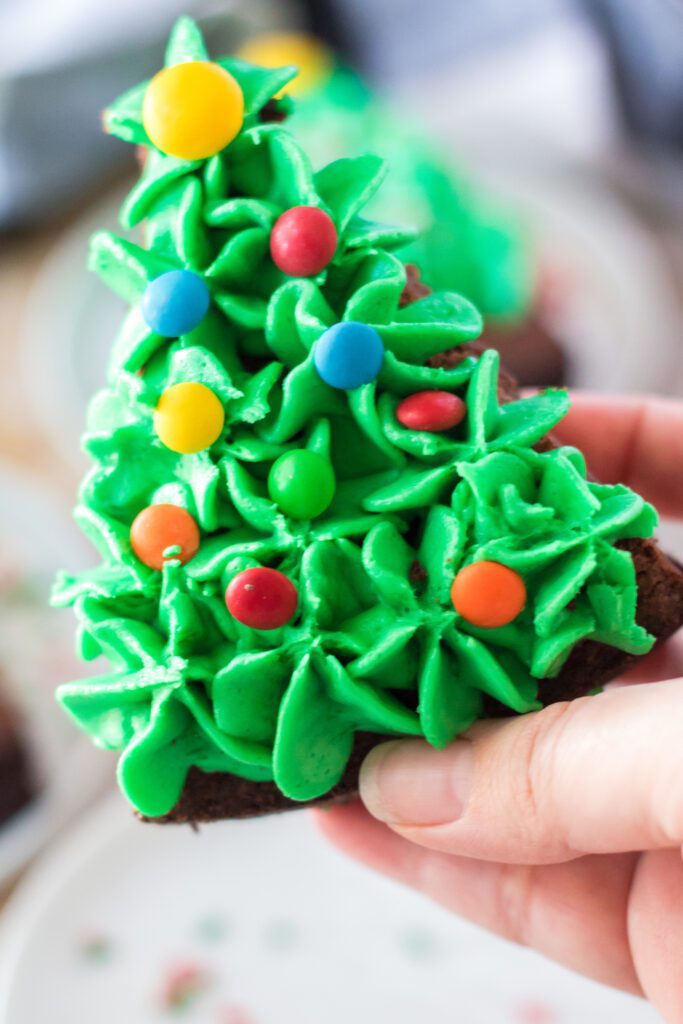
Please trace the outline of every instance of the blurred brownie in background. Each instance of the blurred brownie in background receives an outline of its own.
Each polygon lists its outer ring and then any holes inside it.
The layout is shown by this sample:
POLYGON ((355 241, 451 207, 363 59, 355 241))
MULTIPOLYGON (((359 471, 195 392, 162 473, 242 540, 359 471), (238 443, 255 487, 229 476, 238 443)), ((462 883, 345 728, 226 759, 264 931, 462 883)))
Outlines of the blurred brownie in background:
POLYGON ((21 725, 18 717, 7 701, 4 695, 0 694, 0 826, 29 802, 35 796, 28 751, 21 732, 21 725))

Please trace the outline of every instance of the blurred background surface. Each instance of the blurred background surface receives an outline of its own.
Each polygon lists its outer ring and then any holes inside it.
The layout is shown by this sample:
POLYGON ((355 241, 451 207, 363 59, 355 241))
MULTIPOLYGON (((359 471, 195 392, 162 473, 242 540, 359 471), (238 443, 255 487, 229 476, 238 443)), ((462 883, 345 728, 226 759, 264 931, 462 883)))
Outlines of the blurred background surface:
MULTIPOLYGON (((288 30, 317 36, 291 125, 317 163, 372 149, 389 158, 390 176, 377 216, 421 226, 426 240, 408 253, 427 281, 466 292, 484 311, 487 336, 525 383, 574 385, 615 392, 683 393, 683 5, 677 0, 414 0, 120 0, 106 7, 91 0, 4 0, 0 5, 0 312, 0 685, 20 713, 36 797, 0 827, 0 883, 6 895, 41 849, 43 853, 0 918, 0 1000, 0 1019, 16 1024, 43 1019, 56 1001, 64 1020, 147 1022, 182 1009, 189 1019, 237 1024, 379 1019, 451 1021, 522 1024, 656 1020, 650 1011, 459 923, 322 850, 302 816, 250 826, 216 825, 202 838, 141 828, 116 801, 107 803, 112 763, 75 735, 51 700, 55 683, 83 672, 71 656, 72 619, 46 611, 50 579, 61 564, 77 567, 92 557, 69 518, 75 487, 86 466, 78 446, 88 398, 104 381, 106 359, 123 307, 85 268, 87 238, 95 228, 116 226, 118 206, 138 171, 129 148, 101 133, 100 112, 116 95, 159 69, 168 30, 180 12, 198 16, 214 54, 263 45, 263 34, 288 30), (386 1003, 387 978, 405 975, 394 1006, 386 1003), (273 873, 261 859, 264 844, 283 853, 273 873), (264 971, 273 981, 273 997, 263 995, 264 971), (181 877, 183 899, 166 898, 181 877), (463 1011, 453 1018, 453 992, 463 1011), (331 1006, 329 992, 345 992, 331 1006)), ((675 527, 669 526, 670 543, 681 551, 675 527)))

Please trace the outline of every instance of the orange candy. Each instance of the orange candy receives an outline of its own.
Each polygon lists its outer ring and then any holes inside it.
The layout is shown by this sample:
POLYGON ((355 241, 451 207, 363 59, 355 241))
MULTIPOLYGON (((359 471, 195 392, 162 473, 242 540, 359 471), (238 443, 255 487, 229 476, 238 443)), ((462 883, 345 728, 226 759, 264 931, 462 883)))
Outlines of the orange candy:
POLYGON ((172 547, 180 547, 180 553, 169 556, 184 564, 193 558, 200 546, 200 536, 198 527, 193 517, 183 508, 170 504, 150 505, 139 513, 132 524, 130 534, 131 545, 135 554, 139 560, 152 569, 161 570, 167 560, 162 553, 172 547))
POLYGON ((526 603, 526 590, 524 582, 517 572, 499 563, 492 561, 479 561, 471 564, 457 573, 451 588, 451 599, 457 613, 468 622, 477 627, 494 629, 509 624, 522 612, 526 603))

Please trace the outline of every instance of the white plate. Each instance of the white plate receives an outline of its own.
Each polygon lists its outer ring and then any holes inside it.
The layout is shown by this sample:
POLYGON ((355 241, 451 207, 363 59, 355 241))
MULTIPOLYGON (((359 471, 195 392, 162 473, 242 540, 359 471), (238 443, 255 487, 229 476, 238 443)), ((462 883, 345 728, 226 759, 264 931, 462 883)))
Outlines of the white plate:
POLYGON ((18 1024, 52 1020, 74 1024, 157 1024, 173 1011, 164 997, 174 974, 199 977, 197 996, 185 1006, 184 1020, 215 1024, 370 1024, 385 1020, 397 1024, 599 1024, 616 1019, 622 1024, 655 1024, 657 1016, 641 1002, 583 980, 525 950, 510 945, 456 919, 427 900, 344 859, 318 836, 307 813, 298 813, 254 821, 214 824, 195 834, 189 829, 138 824, 118 797, 96 810, 30 872, 7 909, 0 941, 0 1020, 18 1024))
POLYGON ((87 550, 70 518, 68 510, 39 482, 6 462, 0 460, 0 675, 12 701, 22 714, 22 724, 31 753, 32 764, 40 795, 22 811, 0 826, 0 889, 58 830, 100 790, 111 764, 91 749, 91 744, 75 730, 54 700, 55 685, 83 673, 73 654, 73 620, 69 614, 52 612, 47 605, 52 578, 60 567, 83 565, 87 550))

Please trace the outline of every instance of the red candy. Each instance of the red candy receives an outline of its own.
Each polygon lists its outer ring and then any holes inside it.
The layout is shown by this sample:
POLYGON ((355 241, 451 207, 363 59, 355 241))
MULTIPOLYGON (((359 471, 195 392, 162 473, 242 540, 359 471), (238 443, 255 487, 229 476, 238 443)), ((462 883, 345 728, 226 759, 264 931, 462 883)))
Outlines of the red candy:
POLYGON ((401 424, 410 429, 435 432, 446 431, 459 424, 466 416, 466 406, 462 399, 446 391, 423 391, 414 394, 401 401, 396 410, 396 417, 401 424))
POLYGON ((233 617, 243 624, 255 629, 266 630, 279 628, 291 620, 297 610, 298 594, 294 585, 287 576, 274 569, 262 567, 256 567, 239 572, 231 581, 226 592, 226 602, 228 610, 233 617))
POLYGON ((160 504, 147 507, 138 514, 132 524, 130 534, 131 546, 137 558, 150 568, 161 570, 167 560, 162 552, 172 547, 179 547, 181 553, 171 556, 184 564, 193 558, 200 546, 200 533, 194 518, 183 508, 170 504, 160 504))
POLYGON ((288 210, 279 217, 272 229, 270 240, 270 249, 272 258, 277 267, 291 277, 309 277, 317 275, 328 265, 335 253, 337 245, 337 230, 331 218, 321 209, 309 206, 297 206, 288 210))

